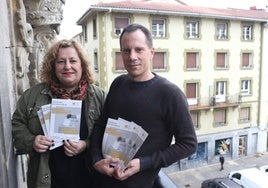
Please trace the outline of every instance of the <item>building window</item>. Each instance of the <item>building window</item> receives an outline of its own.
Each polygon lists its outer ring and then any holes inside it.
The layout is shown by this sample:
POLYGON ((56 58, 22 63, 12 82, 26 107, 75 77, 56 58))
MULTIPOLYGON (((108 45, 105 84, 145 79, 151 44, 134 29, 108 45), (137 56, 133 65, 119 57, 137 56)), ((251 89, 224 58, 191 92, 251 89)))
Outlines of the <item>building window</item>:
POLYGON ((216 84, 216 97, 215 101, 216 100, 215 102, 225 102, 226 98, 226 92, 227 94, 226 89, 226 81, 217 81, 216 84))
POLYGON ((189 105, 196 105, 198 102, 198 83, 186 83, 186 97, 189 105))
POLYGON ((121 52, 116 52, 115 55, 115 70, 116 72, 120 72, 125 71, 125 69, 122 57, 121 52))
POLYGON ((186 24, 186 34, 187 38, 199 38, 199 36, 198 29, 199 31, 198 25, 198 21, 187 21, 186 24))
POLYGON ((192 111, 190 112, 194 127, 196 128, 194 129, 198 129, 199 127, 199 112, 197 111, 192 111))
POLYGON ((186 70, 197 70, 199 68, 198 64, 199 58, 199 53, 197 52, 187 52, 186 55, 186 70))
POLYGON ((203 143, 198 143, 197 147, 197 151, 189 157, 188 156, 188 160, 192 160, 200 162, 201 161, 206 161, 208 156, 207 157, 208 145, 207 147, 208 143, 206 142, 201 142, 203 143))
POLYGON ((228 39, 228 24, 226 23, 218 23, 217 26, 217 39, 222 40, 228 39))
POLYGON ((87 42, 88 41, 87 32, 87 26, 85 24, 83 27, 83 33, 84 41, 87 42))
POLYGON ((227 61, 228 63, 227 58, 227 53, 221 52, 219 53, 217 53, 216 58, 217 58, 216 61, 216 69, 226 69, 228 64, 227 61))
POLYGON ((251 93, 251 80, 242 80, 241 83, 241 95, 250 95, 251 93))
POLYGON ((94 52, 94 68, 95 72, 98 72, 99 71, 98 60, 98 53, 96 52, 94 52))
POLYGON ((214 122, 215 126, 222 126, 226 124, 226 109, 218 109, 214 111, 214 120, 215 120, 214 122))
POLYGON ((97 23, 96 18, 93 18, 93 38, 97 38, 97 23))
POLYGON ((238 155, 241 156, 245 156, 246 154, 246 150, 247 136, 240 136, 239 139, 239 146, 238 155))
POLYGON ((242 53, 242 68, 251 68, 252 66, 252 53, 242 53))
POLYGON ((252 40, 252 36, 253 34, 252 27, 254 27, 250 24, 244 24, 243 27, 243 32, 242 30, 243 36, 243 40, 252 40))
POLYGON ((167 66, 166 57, 166 52, 156 52, 154 53, 153 62, 153 70, 166 70, 167 66))
POLYGON ((153 19, 152 22, 152 36, 155 37, 165 37, 165 19, 153 19))
POLYGON ((115 29, 114 31, 116 36, 120 36, 120 35, 125 27, 128 25, 129 25, 129 18, 127 17, 115 17, 115 29))
POLYGON ((215 141, 215 155, 224 154, 230 154, 231 152, 231 138, 227 138, 223 139, 220 139, 215 141))
POLYGON ((245 122, 249 122, 250 120, 250 107, 241 107, 240 109, 239 120, 241 123, 245 122))

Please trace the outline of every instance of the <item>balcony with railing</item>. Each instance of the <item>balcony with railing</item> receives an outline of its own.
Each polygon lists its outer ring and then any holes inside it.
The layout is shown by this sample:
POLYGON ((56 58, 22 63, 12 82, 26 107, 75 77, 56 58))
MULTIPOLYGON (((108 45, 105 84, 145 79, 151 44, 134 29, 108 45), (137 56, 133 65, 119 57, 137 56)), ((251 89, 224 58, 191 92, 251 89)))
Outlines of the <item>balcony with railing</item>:
POLYGON ((206 97, 202 98, 191 99, 187 99, 188 101, 190 111, 191 110, 206 110, 216 108, 233 107, 237 107, 240 105, 241 101, 241 95, 239 94, 235 94, 233 95, 215 96, 206 97))

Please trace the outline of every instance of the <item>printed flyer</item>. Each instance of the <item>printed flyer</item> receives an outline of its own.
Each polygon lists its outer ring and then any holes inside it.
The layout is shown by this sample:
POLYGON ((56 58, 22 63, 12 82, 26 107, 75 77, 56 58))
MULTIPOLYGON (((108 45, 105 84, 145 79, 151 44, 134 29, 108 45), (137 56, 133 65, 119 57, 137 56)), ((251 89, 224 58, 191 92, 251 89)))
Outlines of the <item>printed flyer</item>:
POLYGON ((38 116, 43 130, 44 134, 54 140, 54 144, 55 146, 50 148, 51 150, 62 145, 63 145, 62 140, 66 140, 68 139, 74 141, 78 141, 80 138, 79 134, 80 132, 81 113, 82 101, 80 100, 58 99, 52 99, 52 104, 43 105, 38 112, 38 116))
MULTIPOLYGON (((142 129, 142 127, 133 122, 130 122, 121 118, 115 119, 113 119, 109 118, 107 122, 102 144, 102 149, 103 155, 106 159, 111 157, 115 158, 119 158, 120 161, 119 164, 121 171, 124 171, 127 165, 133 158, 145 140, 147 138, 148 134, 145 130, 142 129)), ((110 164, 112 165, 116 165, 118 164, 110 164)))

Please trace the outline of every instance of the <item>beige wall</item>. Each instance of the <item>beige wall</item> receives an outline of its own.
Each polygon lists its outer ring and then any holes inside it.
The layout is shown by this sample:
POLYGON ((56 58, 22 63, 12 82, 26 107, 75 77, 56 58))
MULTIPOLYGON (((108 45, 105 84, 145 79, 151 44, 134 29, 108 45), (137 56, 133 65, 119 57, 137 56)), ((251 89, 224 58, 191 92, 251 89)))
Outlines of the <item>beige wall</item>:
MULTIPOLYGON (((240 92, 240 85, 241 79, 252 79, 252 95, 246 97, 242 97, 242 105, 234 107, 228 107, 227 126, 213 127, 214 116, 213 115, 213 108, 201 111, 200 122, 200 129, 197 129, 197 134, 202 135, 202 134, 215 133, 227 130, 235 130, 250 126, 258 126, 259 96, 259 82, 260 66, 261 30, 260 23, 254 23, 254 40, 250 42, 241 41, 241 21, 229 21, 229 40, 225 41, 221 41, 215 40, 216 20, 214 19, 200 18, 200 39, 192 40, 185 39, 185 18, 178 16, 164 16, 167 20, 167 29, 166 33, 168 37, 163 39, 154 38, 154 46, 156 50, 166 50, 168 57, 168 71, 164 72, 155 72, 164 77, 165 77, 179 86, 184 91, 186 81, 197 80, 200 84, 200 104, 204 105, 207 104, 211 96, 210 91, 214 91, 214 85, 217 80, 227 80, 227 95, 232 96, 237 96, 240 92), (185 71, 185 52, 191 50, 195 50, 200 52, 201 69, 198 71, 185 71), (229 55, 229 68, 226 70, 215 70, 215 60, 217 51, 226 51, 229 55), (253 51, 253 56, 254 68, 249 70, 240 70, 241 60, 241 51, 253 51), (238 121, 240 106, 248 106, 252 108, 251 115, 251 121, 247 123, 239 123, 238 121)), ((98 13, 97 17, 98 31, 98 38, 93 41, 92 34, 92 22, 88 21, 88 37, 89 41, 86 45, 92 58, 94 51, 98 51, 99 60, 101 64, 97 77, 107 91, 113 79, 122 73, 114 73, 114 52, 119 50, 119 38, 113 35, 113 31, 114 25, 113 21, 114 15, 126 15, 128 14, 104 13, 98 13)), ((150 28, 150 16, 147 14, 131 14, 131 19, 132 23, 138 23, 150 28)))

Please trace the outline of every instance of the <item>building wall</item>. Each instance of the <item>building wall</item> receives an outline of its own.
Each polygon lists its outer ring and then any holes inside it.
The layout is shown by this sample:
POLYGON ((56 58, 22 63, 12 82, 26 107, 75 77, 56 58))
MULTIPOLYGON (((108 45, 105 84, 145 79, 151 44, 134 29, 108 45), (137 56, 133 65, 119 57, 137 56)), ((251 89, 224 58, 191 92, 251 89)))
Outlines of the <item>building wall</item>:
MULTIPOLYGON (((242 21, 234 20, 228 20, 229 24, 229 39, 225 41, 216 40, 216 24, 218 20, 204 17, 200 18, 200 38, 192 40, 185 37, 185 24, 188 17, 179 16, 121 13, 110 12, 102 13, 96 13, 98 33, 98 37, 89 41, 85 44, 89 51, 90 56, 93 57, 94 51, 98 52, 99 60, 99 71, 97 73, 101 86, 107 90, 114 79, 119 75, 127 72, 115 72, 115 52, 119 52, 120 48, 119 43, 119 37, 114 36, 114 17, 121 15, 130 17, 132 23, 139 23, 151 29, 151 18, 154 16, 166 18, 166 38, 153 38, 154 46, 156 51, 167 51, 168 61, 167 71, 156 71, 156 73, 166 78, 176 84, 185 92, 187 82, 195 80, 200 83, 198 104, 204 108, 200 110, 200 127, 196 129, 198 140, 200 144, 204 143, 205 148, 203 157, 205 161, 192 159, 181 160, 181 168, 193 167, 197 165, 218 162, 218 155, 215 151, 218 141, 229 139, 231 140, 230 150, 226 157, 235 158, 260 152, 266 151, 267 143, 267 131, 259 129, 260 121, 267 126, 267 93, 265 92, 263 98, 266 102, 262 103, 261 107, 264 111, 259 120, 261 81, 260 75, 263 67, 261 65, 264 59, 268 57, 262 57, 262 49, 268 47, 263 45, 265 37, 267 37, 267 28, 263 34, 262 24, 258 22, 253 23, 254 32, 254 37, 252 41, 243 41, 241 37, 242 35, 242 21), (215 93, 215 83, 219 80, 223 80, 227 81, 227 94, 229 98, 235 98, 236 105, 226 107, 227 111, 227 125, 214 127, 214 111, 221 106, 210 106, 209 102, 211 97, 211 93, 215 93), (188 51, 196 51, 200 52, 200 58, 201 66, 199 71, 187 71, 185 68, 185 53, 188 51), (228 68, 223 70, 215 70, 216 53, 220 51, 228 52, 228 68), (241 64, 242 52, 252 52, 253 56, 253 68, 245 70, 241 68, 241 64), (242 96, 239 102, 238 99, 241 89, 241 79, 252 79, 251 89, 252 93, 248 96, 242 96), (243 123, 239 122, 239 115, 241 107, 249 106, 251 108, 250 117, 250 121, 243 123), (245 147, 242 155, 239 153, 241 145, 241 137, 245 138, 245 147)), ((92 35, 92 22, 89 18, 87 25, 89 35, 92 35)), ((267 79, 267 74, 263 73, 263 77, 267 79)), ((264 61, 264 67, 268 65, 264 61)))
POLYGON ((0 61, 0 114, 0 167, 0 187, 11 188, 17 187, 16 165, 16 161, 15 156, 13 152, 12 138, 11 131, 11 113, 14 108, 15 99, 14 84, 14 74, 13 70, 12 57, 10 51, 12 47, 10 36, 11 38, 11 31, 10 27, 12 23, 9 18, 9 14, 11 1, 0 1, 0 5, 1 9, 0 14, 0 21, 1 25, 0 30, 1 35, 0 36, 0 52, 1 56, 0 61))
MULTIPOLYGON (((261 131, 261 133, 259 137, 260 142, 265 143, 267 143, 267 136, 268 116, 268 92, 266 88, 267 86, 266 87, 268 80, 268 53, 267 55, 268 47, 268 42, 267 44, 268 38, 268 25, 266 24, 263 25, 262 42, 261 54, 262 60, 261 58, 262 64, 260 68, 261 71, 260 76, 261 81, 260 84, 260 90, 259 90, 261 94, 260 97, 260 110, 259 123, 261 131)), ((267 150, 267 144, 265 145, 258 145, 258 150, 263 151, 263 150, 267 150)))
POLYGON ((56 35, 62 18, 61 13, 62 15, 61 7, 64 1, 52 0, 33 1, 25 0, 1 0, 0 3, 0 34, 0 52, 1 56, 0 61, 0 142, 0 187, 7 188, 21 188, 26 187, 27 155, 19 155, 15 151, 12 140, 11 121, 12 115, 14 111, 17 100, 20 97, 24 90, 28 89, 31 84, 36 84, 38 80, 38 76, 43 55, 51 41, 54 41, 56 35))

